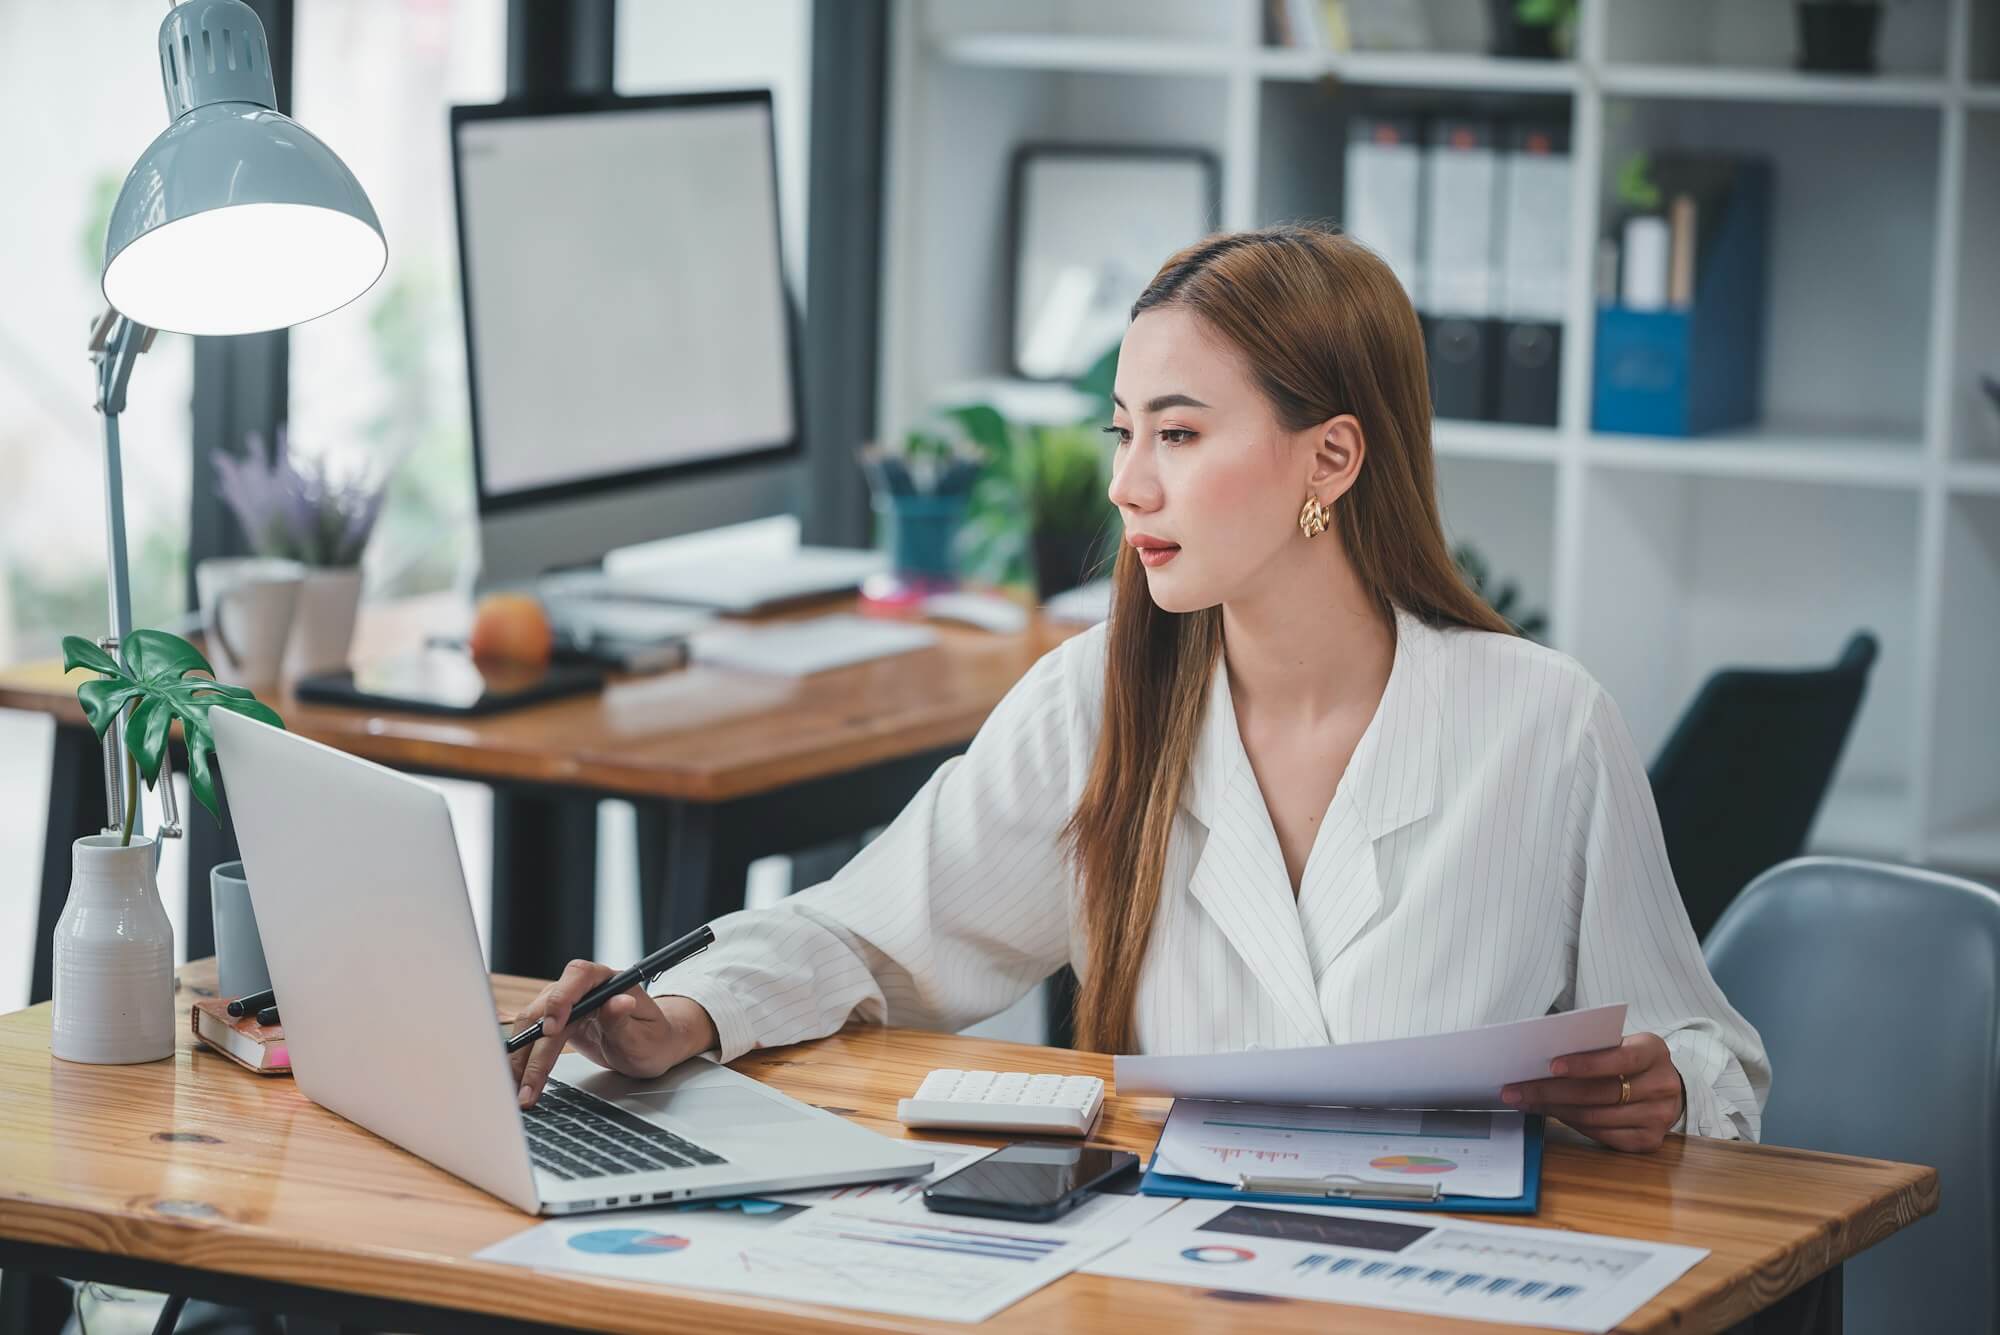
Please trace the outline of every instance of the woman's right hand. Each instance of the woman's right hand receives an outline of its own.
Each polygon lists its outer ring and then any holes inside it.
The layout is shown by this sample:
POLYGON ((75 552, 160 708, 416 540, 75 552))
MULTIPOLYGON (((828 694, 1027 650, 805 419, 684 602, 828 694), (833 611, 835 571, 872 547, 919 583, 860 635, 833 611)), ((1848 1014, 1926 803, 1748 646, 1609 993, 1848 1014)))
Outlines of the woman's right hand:
POLYGON ((576 959, 517 1016, 517 1032, 541 1019, 544 1031, 532 1045, 510 1055, 521 1107, 530 1107, 538 1098, 565 1043, 599 1064, 632 1078, 656 1078, 682 1061, 717 1046, 717 1031, 707 1011, 689 998, 674 996, 654 998, 638 984, 611 998, 591 1014, 570 1024, 570 1011, 577 1001, 617 971, 603 964, 576 959))

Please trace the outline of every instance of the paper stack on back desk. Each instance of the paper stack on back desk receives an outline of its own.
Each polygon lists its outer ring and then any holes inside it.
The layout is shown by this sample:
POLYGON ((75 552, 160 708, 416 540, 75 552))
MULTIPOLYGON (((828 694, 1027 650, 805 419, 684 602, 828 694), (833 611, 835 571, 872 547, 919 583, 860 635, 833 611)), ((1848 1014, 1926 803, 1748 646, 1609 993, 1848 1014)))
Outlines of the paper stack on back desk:
POLYGON ((1622 1038, 1626 1007, 1623 1003, 1436 1035, 1325 1046, 1186 1056, 1117 1056, 1114 1061, 1116 1094, 1359 1107, 1471 1109, 1504 1109, 1499 1093, 1505 1084, 1548 1077, 1552 1060, 1558 1056, 1616 1046, 1622 1038))

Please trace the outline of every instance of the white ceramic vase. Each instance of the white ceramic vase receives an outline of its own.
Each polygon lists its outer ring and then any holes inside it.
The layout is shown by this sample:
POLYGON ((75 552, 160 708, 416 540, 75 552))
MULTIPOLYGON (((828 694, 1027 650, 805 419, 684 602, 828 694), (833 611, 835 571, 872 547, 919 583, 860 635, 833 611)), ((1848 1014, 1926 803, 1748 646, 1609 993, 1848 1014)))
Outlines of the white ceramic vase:
POLYGON ((114 1064, 146 1062, 170 1057, 175 1050, 174 932, 160 899, 155 877, 155 840, 136 835, 129 846, 121 846, 117 835, 95 835, 75 840, 72 852, 72 887, 54 933, 52 1055, 71 1062, 114 1064))
POLYGON ((290 682, 309 675, 340 670, 346 668, 362 590, 362 574, 360 568, 314 568, 307 569, 298 594, 282 671, 283 680, 290 682))

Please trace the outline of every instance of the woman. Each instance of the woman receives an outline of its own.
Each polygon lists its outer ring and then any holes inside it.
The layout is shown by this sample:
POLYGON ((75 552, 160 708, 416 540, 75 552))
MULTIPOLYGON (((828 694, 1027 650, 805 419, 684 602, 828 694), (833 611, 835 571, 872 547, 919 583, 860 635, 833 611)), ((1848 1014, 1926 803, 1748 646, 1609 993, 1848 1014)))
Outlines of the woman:
POLYGON ((1184 1052, 1309 1045, 1423 1034, 1623 1000, 1629 1031, 1618 1048, 1558 1060, 1549 1076, 1504 1091, 1510 1104, 1552 1114, 1610 1147, 1650 1151, 1671 1131, 1754 1139, 1769 1078, 1761 1043, 1709 976, 1674 887, 1646 777, 1616 706, 1574 661, 1516 636, 1462 581, 1448 556, 1435 505, 1425 362, 1416 314, 1386 264, 1347 237, 1284 227, 1210 238, 1170 258, 1135 305, 1116 373, 1112 498, 1124 521, 1110 622, 1047 654, 997 707, 965 755, 944 765, 889 829, 830 881, 771 909, 722 917, 707 954, 567 1028, 568 1007, 610 970, 578 961, 523 1014, 543 1018, 546 1036, 517 1062, 523 1104, 532 1103, 565 1041, 599 1062, 644 1078, 708 1049, 721 1057, 826 1035, 851 1019, 955 1029, 1000 1011, 1065 963, 1077 969, 1079 1044, 1107 1051, 1184 1052))

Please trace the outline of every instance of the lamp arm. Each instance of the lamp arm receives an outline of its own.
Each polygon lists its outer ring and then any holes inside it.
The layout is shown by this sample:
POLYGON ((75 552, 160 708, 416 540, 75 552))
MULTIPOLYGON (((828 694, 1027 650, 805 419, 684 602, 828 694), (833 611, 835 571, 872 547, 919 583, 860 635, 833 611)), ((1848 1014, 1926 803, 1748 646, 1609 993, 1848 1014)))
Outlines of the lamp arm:
MULTIPOLYGON (((107 310, 93 325, 89 348, 97 373, 97 408, 104 421, 106 500, 107 580, 110 634, 99 644, 116 655, 132 631, 131 605, 124 508, 119 417, 125 407, 129 381, 137 358, 151 347, 155 330, 131 321, 114 310, 107 310)), ((108 830, 121 830, 125 820, 125 788, 123 780, 124 719, 114 719, 103 738, 108 830)), ((162 839, 180 834, 169 775, 164 773, 162 839)))

